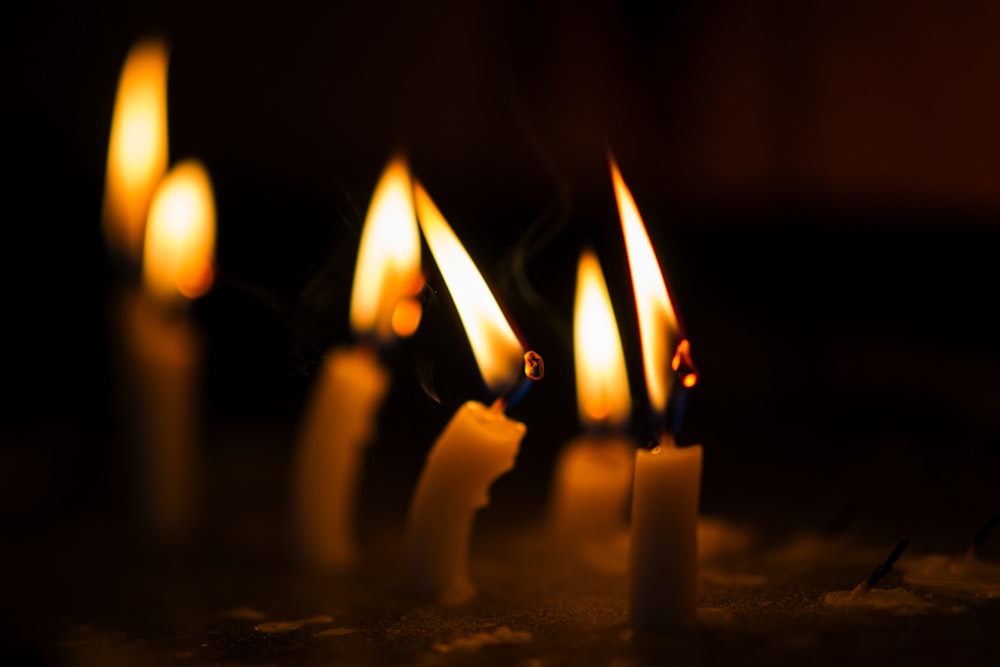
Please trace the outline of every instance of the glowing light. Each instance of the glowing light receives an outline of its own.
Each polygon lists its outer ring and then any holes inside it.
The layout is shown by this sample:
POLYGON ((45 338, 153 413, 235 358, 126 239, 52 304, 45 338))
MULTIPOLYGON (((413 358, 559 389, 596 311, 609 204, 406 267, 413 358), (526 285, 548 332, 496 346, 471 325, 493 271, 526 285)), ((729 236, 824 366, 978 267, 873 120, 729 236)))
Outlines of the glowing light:
POLYGON ((423 282, 420 273, 420 240, 413 205, 411 178, 405 159, 397 156, 387 164, 374 191, 362 232, 352 291, 350 314, 351 328, 358 334, 373 334, 381 341, 391 340, 393 336, 409 336, 416 330, 420 317, 420 303, 410 298, 421 289, 423 282))
POLYGON ((581 255, 578 266, 576 296, 574 314, 574 346, 578 407, 581 420, 588 425, 604 424, 618 426, 626 423, 632 410, 625 364, 619 333, 607 287, 596 255, 588 250, 581 255))
POLYGON ((215 205, 210 179, 203 165, 195 160, 187 160, 178 164, 163 178, 153 196, 150 206, 143 261, 144 284, 151 293, 164 300, 175 299, 179 294, 189 298, 196 298, 207 291, 213 280, 213 261, 216 227, 215 205))
POLYGON ((647 232, 634 200, 622 177, 616 161, 610 157, 611 173, 623 231, 638 316, 645 377, 651 406, 661 414, 666 408, 671 386, 669 378, 670 362, 679 331, 677 318, 647 232))
POLYGON ((130 261, 137 263, 141 257, 148 208, 153 191, 168 167, 166 82, 168 57, 166 45, 157 39, 138 42, 130 51, 122 68, 114 107, 108 153, 106 181, 102 216, 105 239, 110 246, 130 261))
POLYGON ((677 347, 671 363, 671 368, 681 379, 682 385, 686 388, 694 387, 697 383, 699 376, 697 369, 694 365, 691 353, 691 347, 690 342, 686 339, 682 339, 677 347))
POLYGON ((498 394, 513 385, 523 373, 523 349, 480 273, 452 229, 422 186, 415 183, 415 199, 418 221, 455 304, 468 337, 483 378, 492 391, 498 394))

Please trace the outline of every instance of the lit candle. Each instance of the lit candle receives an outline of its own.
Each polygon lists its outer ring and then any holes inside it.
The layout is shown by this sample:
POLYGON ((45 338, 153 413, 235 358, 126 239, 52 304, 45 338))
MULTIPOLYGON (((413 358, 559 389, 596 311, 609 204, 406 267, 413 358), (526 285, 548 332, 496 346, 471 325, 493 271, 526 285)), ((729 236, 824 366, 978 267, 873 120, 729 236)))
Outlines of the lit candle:
POLYGON ((378 347, 388 345, 398 337, 411 335, 419 322, 421 309, 414 297, 422 287, 419 233, 413 209, 411 180, 405 160, 397 156, 388 163, 375 189, 362 232, 350 306, 350 322, 353 332, 363 340, 355 347, 334 349, 324 360, 302 424, 295 467, 294 501, 300 552, 308 564, 321 569, 338 570, 354 564, 357 555, 354 521, 356 498, 363 449, 372 439, 376 414, 389 385, 389 375, 378 359, 378 347))
POLYGON ((182 537, 190 527, 195 503, 195 384, 201 343, 187 316, 185 303, 207 291, 212 281, 215 234, 215 208, 210 181, 204 167, 196 161, 181 162, 164 177, 167 161, 166 87, 167 51, 162 41, 150 40, 137 43, 129 52, 120 77, 110 136, 103 213, 104 234, 110 250, 131 278, 141 273, 141 288, 123 284, 112 305, 119 361, 135 459, 139 469, 134 481, 145 528, 158 541, 171 543, 182 537))
MULTIPOLYGON (((657 445, 651 450, 640 449, 636 454, 632 510, 632 537, 630 563, 630 608, 632 625, 636 630, 659 631, 675 630, 691 623, 695 619, 697 567, 697 523, 702 461, 701 446, 677 447, 672 434, 664 427, 657 445)), ((684 387, 693 386, 697 375, 682 367, 689 359, 689 345, 680 335, 680 327, 648 235, 631 194, 624 182, 617 165, 612 158, 611 165, 612 179, 619 210, 635 297, 647 390, 654 415, 665 418, 674 376, 678 378, 684 387)))
POLYGON ((143 290, 124 290, 117 304, 118 327, 134 415, 135 435, 140 452, 138 483, 148 527, 154 538, 171 543, 184 536, 192 522, 196 496, 197 463, 195 402, 201 343, 186 311, 186 303, 207 291, 213 279, 212 259, 214 250, 215 214, 211 185, 205 168, 195 160, 180 162, 161 181, 151 200, 143 261, 143 290))
POLYGON ((581 255, 578 267, 574 320, 574 346, 578 408, 581 420, 590 432, 569 443, 560 454, 555 468, 554 487, 550 517, 553 536, 559 544, 576 550, 580 541, 603 541, 613 537, 625 526, 626 508, 632 483, 635 445, 621 433, 630 416, 631 405, 624 359, 618 330, 606 284, 596 255, 588 250, 581 255))
MULTIPOLYGON (((408 521, 408 575, 411 591, 447 603, 460 603, 472 597, 475 591, 468 574, 468 553, 474 516, 478 509, 488 504, 488 490, 495 479, 513 467, 525 429, 525 425, 504 415, 505 401, 502 396, 491 408, 474 401, 466 402, 454 415, 430 451, 413 496, 408 521)), ((540 358, 530 352, 526 354, 478 270, 432 200, 420 185, 415 184, 415 201, 419 223, 456 306, 484 379, 493 393, 502 394, 518 383, 522 358, 526 374, 534 380, 541 376, 540 358)))

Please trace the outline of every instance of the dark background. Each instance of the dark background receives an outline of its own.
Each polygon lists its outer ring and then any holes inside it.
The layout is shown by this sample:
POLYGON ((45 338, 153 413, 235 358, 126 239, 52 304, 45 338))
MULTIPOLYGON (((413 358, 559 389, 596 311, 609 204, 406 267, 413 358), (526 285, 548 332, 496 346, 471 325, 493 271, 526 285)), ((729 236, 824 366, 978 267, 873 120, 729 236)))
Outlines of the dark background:
MULTIPOLYGON (((552 457, 577 429, 569 337, 575 260, 584 243, 597 246, 617 309, 637 408, 632 434, 649 438, 631 297, 604 150, 613 147, 649 228, 702 371, 680 440, 705 443, 704 509, 751 522, 762 534, 818 528, 852 508, 853 525, 888 544, 909 532, 917 549, 960 551, 977 526, 999 507, 1000 355, 995 314, 1000 294, 1000 4, 983 1, 953 6, 919 2, 612 3, 608 2, 109 3, 17 6, 3 21, 4 218, 0 507, 12 546, 71 529, 81 517, 120 515, 123 499, 115 423, 106 302, 114 280, 98 231, 106 148, 118 71, 130 44, 145 34, 161 34, 170 43, 169 106, 171 162, 196 155, 212 173, 218 205, 218 282, 192 310, 206 337, 204 447, 220 461, 206 483, 268 478, 267 493, 216 500, 235 514, 265 505, 279 517, 296 421, 316 364, 330 344, 348 342, 346 316, 359 225, 379 171, 391 152, 401 146, 526 338, 547 359, 548 377, 511 412, 530 426, 517 469, 496 485, 491 513, 529 516, 542 505, 552 457)), ((419 335, 393 350, 394 386, 381 439, 371 451, 366 497, 398 496, 384 511, 401 512, 425 451, 456 406, 468 397, 486 400, 446 291, 437 291, 419 335)), ((443 285, 425 252, 431 286, 443 285)))

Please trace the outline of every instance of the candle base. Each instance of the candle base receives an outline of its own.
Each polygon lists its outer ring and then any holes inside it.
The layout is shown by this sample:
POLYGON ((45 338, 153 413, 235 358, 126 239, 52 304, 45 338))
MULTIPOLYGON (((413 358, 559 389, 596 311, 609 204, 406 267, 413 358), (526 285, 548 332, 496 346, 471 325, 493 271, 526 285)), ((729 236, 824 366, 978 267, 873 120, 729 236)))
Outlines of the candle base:
POLYGON ((555 545, 575 550, 581 542, 606 541, 614 539, 626 524, 626 512, 632 483, 635 453, 635 446, 624 438, 583 436, 569 443, 560 454, 555 469, 549 523, 555 545))
POLYGON ((354 521, 357 488, 364 449, 374 435, 375 416, 388 386, 389 378, 373 351, 365 348, 333 351, 323 363, 318 380, 304 418, 299 443, 293 486, 299 551, 306 563, 317 569, 335 571, 352 567, 358 559, 354 521))
POLYGON ((175 545, 186 539, 192 531, 197 504, 197 491, 200 467, 196 438, 196 377, 201 343, 185 312, 165 309, 141 290, 132 289, 121 292, 111 303, 115 324, 121 393, 120 409, 127 425, 126 442, 129 457, 134 463, 134 498, 141 529, 153 540, 164 545, 175 545))
POLYGON ((702 462, 702 448, 698 445, 682 448, 675 447, 670 436, 665 436, 664 441, 652 451, 640 450, 636 453, 635 479, 632 510, 632 541, 630 561, 630 612, 632 627, 637 630, 653 632, 670 632, 690 626, 696 619, 697 549, 697 521, 702 462))
POLYGON ((524 425, 471 400, 457 411, 432 448, 414 493, 408 524, 408 577, 410 590, 419 596, 453 604, 468 601, 476 593, 468 575, 468 554, 475 512, 489 503, 488 490, 495 479, 513 467, 525 429, 524 425))

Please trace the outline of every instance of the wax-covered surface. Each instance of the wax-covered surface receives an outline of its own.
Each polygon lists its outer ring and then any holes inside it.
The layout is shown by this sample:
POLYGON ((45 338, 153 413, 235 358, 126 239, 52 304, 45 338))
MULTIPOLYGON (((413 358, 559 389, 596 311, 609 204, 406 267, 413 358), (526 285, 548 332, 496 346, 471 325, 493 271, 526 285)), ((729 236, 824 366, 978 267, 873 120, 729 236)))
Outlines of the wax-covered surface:
MULTIPOLYGON (((902 568, 892 571, 875 590, 902 588, 922 605, 835 605, 825 599, 828 593, 850 590, 883 559, 893 544, 873 539, 869 522, 835 534, 799 531, 780 537, 753 524, 715 517, 701 538, 715 547, 699 556, 699 621, 694 631, 666 637, 635 637, 627 626, 627 580, 621 572, 598 571, 584 558, 569 558, 551 545, 540 514, 513 521, 489 510, 474 539, 471 567, 480 594, 468 604, 455 607, 428 604, 407 595, 401 562, 403 525, 395 510, 402 500, 381 498, 370 484, 361 507, 374 519, 363 523, 362 544, 366 558, 357 574, 328 578, 309 576, 293 564, 292 531, 280 499, 286 482, 270 473, 284 462, 272 443, 291 435, 285 428, 226 428, 212 434, 219 445, 210 459, 209 476, 225 471, 227 482, 211 491, 200 541, 172 555, 149 551, 105 516, 82 517, 71 525, 23 534, 7 553, 5 589, 4 656, 75 665, 153 664, 316 665, 327 664, 554 665, 731 664, 734 660, 752 664, 977 664, 999 649, 1000 600, 957 589, 940 589, 904 583, 902 568)), ((381 490, 407 476, 384 471, 373 476, 381 490)))

